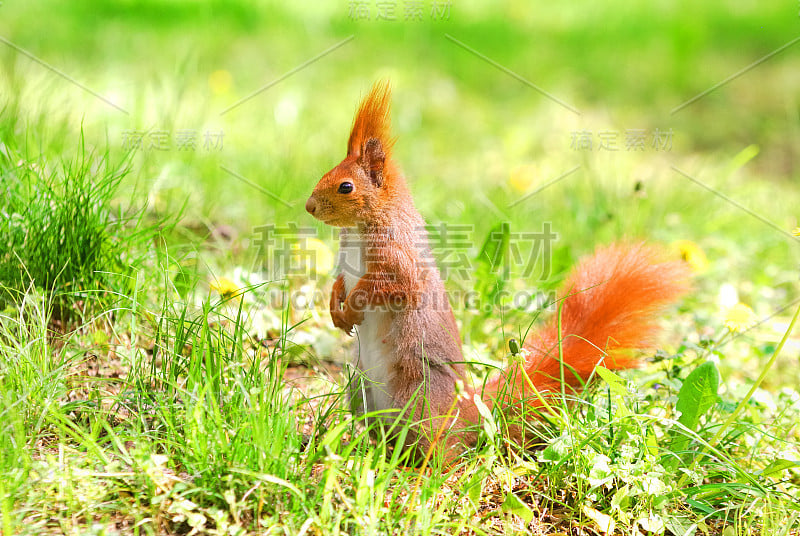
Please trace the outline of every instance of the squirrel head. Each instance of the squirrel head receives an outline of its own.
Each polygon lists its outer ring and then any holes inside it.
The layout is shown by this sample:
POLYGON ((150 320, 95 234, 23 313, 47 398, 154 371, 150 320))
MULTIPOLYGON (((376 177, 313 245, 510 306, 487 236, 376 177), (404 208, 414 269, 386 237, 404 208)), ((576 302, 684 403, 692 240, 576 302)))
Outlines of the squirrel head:
POLYGON ((391 162, 390 153, 394 141, 390 136, 390 88, 388 82, 377 82, 361 103, 355 117, 348 142, 347 154, 344 160, 322 177, 306 204, 306 210, 317 219, 329 225, 340 227, 348 227, 379 221, 389 205, 404 187, 403 180, 391 162))

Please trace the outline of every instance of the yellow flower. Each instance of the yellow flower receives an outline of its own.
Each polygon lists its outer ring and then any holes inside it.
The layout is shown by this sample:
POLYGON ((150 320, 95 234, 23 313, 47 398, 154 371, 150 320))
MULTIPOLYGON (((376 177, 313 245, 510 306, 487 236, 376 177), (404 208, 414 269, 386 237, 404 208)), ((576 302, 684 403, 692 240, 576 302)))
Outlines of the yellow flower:
POLYGON ((218 293, 222 297, 227 299, 239 293, 240 290, 236 284, 231 280, 221 276, 210 283, 210 289, 218 293))
POLYGON ((800 227, 796 227, 791 231, 792 235, 796 237, 800 237, 800 227))
POLYGON ((333 253, 324 242, 315 238, 307 238, 302 245, 294 243, 293 247, 296 255, 300 255, 303 260, 306 264, 308 269, 317 274, 328 274, 333 270, 335 263, 335 258, 333 253))
POLYGON ((756 315, 750 307, 740 302, 727 310, 725 315, 724 324, 731 332, 740 332, 745 330, 754 325, 756 321, 756 315))
POLYGON ((227 93, 230 91, 232 84, 232 77, 229 71, 225 70, 216 70, 211 73, 208 78, 208 84, 212 92, 217 95, 222 95, 227 93))
POLYGON ((526 192, 533 184, 537 175, 535 166, 531 165, 524 165, 514 168, 511 172, 509 178, 509 184, 516 190, 520 192, 526 192))
POLYGON ((673 247, 677 248, 683 260, 687 262, 694 272, 701 273, 708 269, 709 262, 703 250, 696 243, 689 240, 679 240, 674 242, 673 243, 673 247))

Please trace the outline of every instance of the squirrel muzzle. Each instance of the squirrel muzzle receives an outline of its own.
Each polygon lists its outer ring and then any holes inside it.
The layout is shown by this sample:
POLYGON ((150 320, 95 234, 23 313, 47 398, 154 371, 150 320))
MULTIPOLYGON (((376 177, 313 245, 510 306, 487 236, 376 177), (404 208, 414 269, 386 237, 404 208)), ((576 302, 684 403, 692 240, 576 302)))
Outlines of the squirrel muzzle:
POLYGON ((315 213, 317 207, 317 203, 313 196, 311 196, 307 201, 305 205, 306 210, 314 217, 315 213))

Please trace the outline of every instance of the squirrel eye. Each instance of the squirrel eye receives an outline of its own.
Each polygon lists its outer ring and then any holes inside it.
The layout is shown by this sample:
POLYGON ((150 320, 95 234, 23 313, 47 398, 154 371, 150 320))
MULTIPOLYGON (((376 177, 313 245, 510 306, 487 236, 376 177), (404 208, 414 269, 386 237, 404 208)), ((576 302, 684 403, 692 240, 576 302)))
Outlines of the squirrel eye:
POLYGON ((352 183, 350 182, 344 182, 339 185, 338 189, 338 193, 347 194, 351 193, 353 191, 354 187, 352 183))

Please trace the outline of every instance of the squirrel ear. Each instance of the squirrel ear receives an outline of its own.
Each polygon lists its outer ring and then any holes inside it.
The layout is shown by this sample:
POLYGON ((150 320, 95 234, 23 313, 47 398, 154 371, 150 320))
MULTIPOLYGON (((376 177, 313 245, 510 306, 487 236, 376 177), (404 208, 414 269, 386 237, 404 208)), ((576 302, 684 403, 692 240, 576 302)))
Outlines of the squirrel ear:
POLYGON ((384 176, 385 153, 381 141, 377 138, 370 138, 365 144, 362 151, 361 164, 376 187, 382 186, 384 176))

